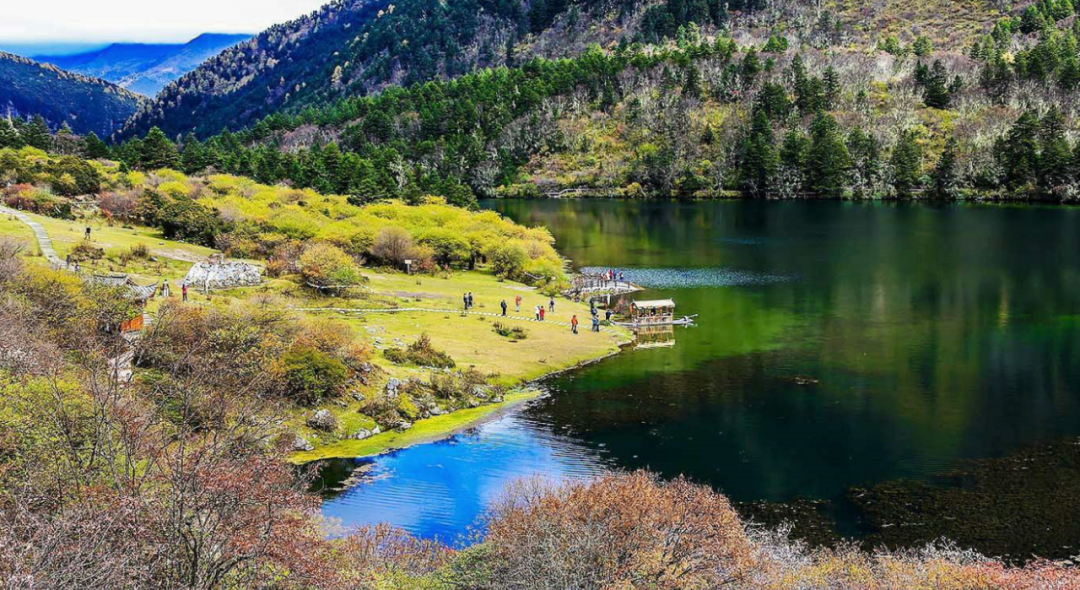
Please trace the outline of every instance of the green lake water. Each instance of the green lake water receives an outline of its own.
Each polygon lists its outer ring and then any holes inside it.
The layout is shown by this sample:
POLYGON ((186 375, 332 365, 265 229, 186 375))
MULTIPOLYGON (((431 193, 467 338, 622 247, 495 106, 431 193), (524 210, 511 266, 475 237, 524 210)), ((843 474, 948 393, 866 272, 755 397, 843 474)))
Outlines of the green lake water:
POLYGON ((840 498, 849 487, 903 478, 924 478, 966 459, 998 457, 1037 443, 1080 433, 1080 208, 941 205, 799 201, 674 202, 597 200, 503 200, 482 203, 519 222, 549 227, 560 250, 580 267, 616 268, 650 289, 640 298, 674 298, 680 314, 699 314, 698 325, 658 336, 670 346, 631 350, 598 364, 543 381, 551 395, 504 419, 444 444, 409 450, 374 462, 381 476, 328 503, 328 513, 351 522, 377 521, 391 504, 404 516, 390 518, 419 534, 449 535, 473 521, 507 479, 531 472, 567 477, 613 468, 648 468, 670 477, 682 475, 713 486, 738 501, 840 498), (421 516, 408 498, 439 507, 421 516))

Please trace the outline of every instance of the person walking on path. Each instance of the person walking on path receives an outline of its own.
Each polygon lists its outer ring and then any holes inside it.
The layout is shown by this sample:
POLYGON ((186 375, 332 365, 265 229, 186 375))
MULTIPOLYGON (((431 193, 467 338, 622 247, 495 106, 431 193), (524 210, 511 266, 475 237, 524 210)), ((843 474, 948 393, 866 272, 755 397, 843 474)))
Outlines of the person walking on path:
POLYGON ((464 293, 463 296, 463 302, 464 310, 467 311, 469 310, 469 297, 468 293, 464 293))
POLYGON ((574 315, 571 321, 572 333, 576 335, 577 333, 578 335, 578 329, 579 321, 576 315, 574 315))
POLYGON ((516 313, 520 313, 521 309, 522 297, 521 295, 517 295, 515 299, 516 311, 516 313))
POLYGON ((182 284, 181 292, 182 290, 182 302, 187 302, 188 300, 188 285, 186 282, 182 284))
POLYGON ((171 296, 170 286, 168 282, 168 279, 164 279, 161 290, 162 297, 167 299, 171 296))
POLYGON ((542 305, 540 306, 539 307, 539 312, 540 322, 545 321, 545 309, 542 305))
POLYGON ((474 297, 473 295, 470 291, 468 294, 468 309, 472 310, 471 309, 474 307, 474 297))
POLYGON ((65 266, 68 268, 72 267, 71 266, 71 254, 67 254, 65 258, 65 266))
POLYGON ((86 240, 90 240, 91 236, 91 227, 87 226, 85 229, 85 238, 86 240))
POLYGON ((593 316, 592 321, 592 331, 597 333, 600 332, 600 321, 598 317, 597 316, 593 316))
POLYGON ((502 312, 502 316, 506 318, 507 314, 508 306, 506 301, 502 300, 500 304, 502 312))
POLYGON ((555 313, 555 300, 553 296, 551 296, 549 302, 549 310, 547 310, 551 313, 555 313))
POLYGON ((609 308, 610 309, 607 309, 605 313, 605 317, 606 321, 610 323, 613 315, 613 311, 609 308))
POLYGON ((541 306, 537 305, 538 306, 534 306, 534 312, 536 321, 540 321, 541 319, 541 306))

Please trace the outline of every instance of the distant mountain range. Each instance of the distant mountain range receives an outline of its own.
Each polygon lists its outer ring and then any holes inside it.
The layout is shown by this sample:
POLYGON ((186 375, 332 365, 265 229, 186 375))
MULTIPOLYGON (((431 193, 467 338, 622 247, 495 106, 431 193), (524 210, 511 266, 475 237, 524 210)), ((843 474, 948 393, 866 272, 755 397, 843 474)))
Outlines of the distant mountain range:
POLYGON ((106 81, 64 71, 52 65, 38 63, 16 55, 0 52, 0 116, 25 117, 41 115, 54 130, 67 123, 76 134, 95 133, 102 137, 106 137, 136 111, 137 107, 144 98, 130 91, 106 81))
POLYGON ((35 61, 52 64, 64 70, 105 80, 142 95, 154 96, 165 86, 224 50, 250 38, 247 34, 218 34, 208 33, 182 44, 155 44, 115 43, 99 50, 69 55, 40 55, 32 57, 35 61))

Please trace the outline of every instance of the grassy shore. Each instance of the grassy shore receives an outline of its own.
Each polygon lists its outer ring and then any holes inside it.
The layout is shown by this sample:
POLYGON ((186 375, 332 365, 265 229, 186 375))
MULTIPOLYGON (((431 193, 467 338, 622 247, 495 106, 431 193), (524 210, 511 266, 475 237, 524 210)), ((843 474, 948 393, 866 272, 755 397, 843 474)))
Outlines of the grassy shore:
MULTIPOLYGON (((383 354, 384 349, 405 346, 426 333, 435 347, 450 354, 459 369, 472 368, 488 376, 489 382, 512 390, 502 403, 484 405, 418 421, 409 430, 386 432, 362 441, 345 438, 362 428, 371 429, 375 421, 360 412, 361 402, 350 397, 318 408, 292 408, 287 418, 288 426, 315 446, 313 451, 295 453, 290 459, 298 463, 328 458, 368 456, 448 436, 538 395, 526 385, 532 380, 616 354, 632 337, 625 329, 605 327, 599 335, 588 330, 589 306, 557 297, 555 313, 548 313, 545 323, 533 321, 533 307, 548 304, 550 299, 525 284, 500 280, 483 268, 440 276, 412 275, 381 269, 364 269, 369 287, 352 298, 317 297, 288 278, 267 280, 262 286, 212 294, 212 304, 223 305, 257 295, 270 295, 299 314, 347 326, 361 340, 371 343, 375 351, 372 359, 382 378, 369 386, 376 391, 389 379, 427 379, 430 369, 393 364, 383 354), (336 416, 340 427, 336 433, 318 432, 306 426, 306 418, 318 409, 326 409, 336 416), (508 302, 509 318, 462 314, 462 294, 472 292, 475 302, 474 313, 501 314, 500 301, 508 302), (525 338, 507 338, 494 331, 495 322, 525 329, 525 338), (436 309, 444 312, 387 311, 378 313, 344 312, 339 310, 391 310, 400 308, 436 309), (580 334, 573 336, 568 325, 575 314, 582 323, 580 334), (522 297, 521 312, 515 312, 515 298, 522 297)), ((179 295, 178 283, 193 263, 215 253, 208 248, 166 240, 153 228, 112 226, 99 219, 71 221, 31 215, 49 234, 59 255, 64 258, 83 238, 84 227, 91 226, 91 244, 104 250, 104 259, 82 265, 87 272, 126 272, 142 285, 168 278, 174 282, 174 297, 179 295), (136 246, 146 246, 151 259, 128 258, 123 255, 136 246)), ((30 230, 18 220, 0 215, 0 235, 28 241, 27 257, 43 262, 30 230)), ((192 304, 208 304, 207 297, 193 289, 189 296, 192 304)), ((151 301, 151 311, 162 302, 151 301)))

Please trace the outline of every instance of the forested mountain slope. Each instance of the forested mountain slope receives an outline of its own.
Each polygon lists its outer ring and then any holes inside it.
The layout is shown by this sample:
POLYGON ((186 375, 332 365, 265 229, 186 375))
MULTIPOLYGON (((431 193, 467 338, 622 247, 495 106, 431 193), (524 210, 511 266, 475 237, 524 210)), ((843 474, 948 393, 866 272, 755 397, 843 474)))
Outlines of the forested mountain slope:
POLYGON ((66 123, 75 133, 83 134, 92 132, 107 137, 135 112, 140 100, 138 95, 105 81, 63 71, 54 67, 0 51, 0 115, 25 118, 35 115, 43 117, 54 130, 66 123))
POLYGON ((53 56, 34 56, 35 61, 52 64, 67 71, 103 79, 146 96, 154 96, 165 86, 225 49, 248 39, 250 35, 208 33, 199 36, 186 43, 158 44, 116 43, 96 51, 71 55, 53 56))
MULTIPOLYGON (((879 47, 835 46, 823 32, 820 47, 804 43, 799 35, 774 33, 762 39, 706 34, 694 26, 677 27, 674 40, 653 44, 618 44, 614 49, 592 48, 572 59, 532 59, 517 66, 488 69, 455 78, 387 90, 373 96, 340 99, 318 108, 272 114, 243 132, 221 134, 203 142, 185 135, 175 159, 188 173, 210 168, 254 177, 265 183, 287 182, 355 196, 358 201, 439 194, 458 204, 469 204, 474 196, 580 194, 639 196, 715 196, 873 198, 1040 198, 1071 201, 1080 198, 1080 152, 1076 141, 1080 80, 1080 21, 1070 0, 1047 0, 1002 17, 964 47, 941 49, 931 38, 911 32, 882 39, 879 47)), ((122 144, 114 153, 130 165, 147 167, 143 139, 122 144)), ((168 141, 159 130, 151 143, 168 141)))
POLYGON ((156 125, 173 137, 193 131, 202 138, 226 127, 236 130, 278 111, 295 112, 345 97, 363 95, 391 84, 405 85, 435 79, 447 79, 488 66, 517 65, 533 57, 574 57, 594 42, 606 48, 635 41, 654 42, 673 37, 691 24, 706 33, 728 26, 740 43, 766 39, 771 32, 782 32, 796 42, 818 47, 872 47, 894 33, 909 43, 917 33, 927 35, 942 47, 960 47, 996 20, 997 9, 984 0, 956 3, 939 0, 911 7, 896 1, 827 6, 802 0, 774 5, 763 0, 601 0, 593 2, 574 0, 338 0, 309 15, 269 29, 248 42, 224 52, 170 86, 126 125, 123 137, 143 134, 156 125))

